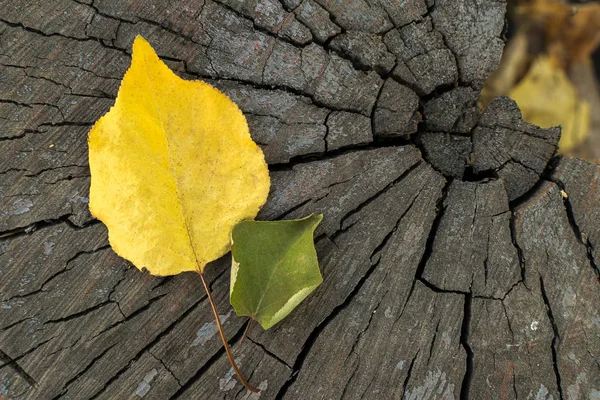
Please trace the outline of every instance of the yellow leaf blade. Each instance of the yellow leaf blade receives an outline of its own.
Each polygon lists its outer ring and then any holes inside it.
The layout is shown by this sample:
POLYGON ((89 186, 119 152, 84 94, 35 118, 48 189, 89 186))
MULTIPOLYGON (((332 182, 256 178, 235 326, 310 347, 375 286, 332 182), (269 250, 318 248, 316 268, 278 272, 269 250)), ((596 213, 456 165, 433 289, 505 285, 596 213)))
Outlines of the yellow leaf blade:
POLYGON ((561 125, 562 129, 561 138, 559 144, 559 152, 565 152, 582 143, 587 137, 589 132, 590 112, 589 104, 581 98, 565 73, 551 57, 540 56, 535 61, 522 81, 510 91, 509 96, 516 101, 522 113, 524 120, 544 128, 561 125))
POLYGON ((207 263, 225 254, 230 248, 229 234, 234 225, 242 220, 254 218, 267 197, 270 183, 266 164, 261 149, 251 140, 245 118, 237 106, 226 96, 208 84, 198 81, 186 81, 176 76, 158 57, 148 42, 138 36, 134 42, 132 64, 125 74, 114 107, 92 127, 89 137, 91 179, 90 206, 91 213, 107 225, 111 244, 117 253, 133 262, 139 268, 146 268, 154 275, 173 275, 185 271, 202 270, 207 263))

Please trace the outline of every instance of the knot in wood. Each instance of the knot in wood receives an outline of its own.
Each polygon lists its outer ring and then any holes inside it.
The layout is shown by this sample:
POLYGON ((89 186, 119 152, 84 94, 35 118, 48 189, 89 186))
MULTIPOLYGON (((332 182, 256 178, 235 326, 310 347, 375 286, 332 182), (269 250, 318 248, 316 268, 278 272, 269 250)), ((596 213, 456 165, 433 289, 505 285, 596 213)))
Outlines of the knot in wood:
POLYGON ((560 135, 560 127, 543 129, 523 121, 521 114, 516 103, 508 97, 497 98, 479 115, 475 104, 476 92, 469 88, 460 87, 452 90, 426 103, 424 115, 425 132, 419 136, 419 143, 426 159, 431 165, 446 176, 468 181, 477 181, 487 178, 502 180, 510 202, 521 197, 536 185, 542 176, 556 150, 560 135))

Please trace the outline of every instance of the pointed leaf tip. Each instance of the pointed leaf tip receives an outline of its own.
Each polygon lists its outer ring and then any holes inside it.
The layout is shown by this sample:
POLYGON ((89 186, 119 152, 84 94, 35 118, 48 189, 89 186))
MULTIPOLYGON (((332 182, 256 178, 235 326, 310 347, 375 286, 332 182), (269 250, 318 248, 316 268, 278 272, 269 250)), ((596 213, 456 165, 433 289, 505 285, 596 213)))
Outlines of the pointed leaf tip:
POLYGON ((264 329, 268 329, 283 319, 323 281, 319 268, 313 237, 316 228, 324 216, 320 214, 313 214, 305 218, 298 220, 272 221, 243 221, 236 225, 232 232, 232 266, 230 292, 231 303, 239 316, 249 316, 258 321, 264 329))

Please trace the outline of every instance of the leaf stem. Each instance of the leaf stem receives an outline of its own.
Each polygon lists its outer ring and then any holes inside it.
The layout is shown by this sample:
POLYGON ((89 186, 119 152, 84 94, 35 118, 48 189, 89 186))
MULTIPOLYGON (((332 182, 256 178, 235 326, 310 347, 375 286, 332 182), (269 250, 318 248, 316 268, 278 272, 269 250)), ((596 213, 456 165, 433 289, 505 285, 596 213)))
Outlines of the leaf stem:
POLYGON ((216 320, 219 333, 226 351, 227 356, 232 367, 241 383, 251 392, 258 393, 260 390, 250 385, 243 377, 236 364, 225 336, 223 328, 217 311, 216 306, 209 287, 202 272, 198 271, 198 273, 200 276, 206 292, 214 315, 216 320))
POLYGON ((253 321, 253 319, 251 318, 249 318, 245 329, 242 337, 240 341, 240 343, 242 343, 246 337, 249 331, 251 325, 253 321))

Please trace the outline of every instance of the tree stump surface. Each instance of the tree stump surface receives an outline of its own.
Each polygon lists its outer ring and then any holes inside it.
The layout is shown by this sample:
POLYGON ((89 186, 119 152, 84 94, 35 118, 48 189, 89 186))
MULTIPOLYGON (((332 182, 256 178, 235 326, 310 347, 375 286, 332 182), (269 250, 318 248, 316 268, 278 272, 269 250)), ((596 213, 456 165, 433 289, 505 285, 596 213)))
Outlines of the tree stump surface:
POLYGON ((220 0, 216 1, 4 0, 0 1, 0 363, 0 399, 8 399, 517 399, 554 400, 600 399, 600 183, 600 168, 581 160, 555 157, 560 129, 541 129, 522 121, 518 107, 506 97, 495 100, 482 114, 475 105, 480 89, 502 55, 505 3, 491 0, 220 0), (263 391, 254 395, 244 389, 230 370, 200 278, 191 272, 163 279, 141 272, 110 250, 105 227, 88 214, 87 133, 94 121, 110 109, 130 60, 130 47, 137 33, 147 38, 164 60, 184 78, 207 80, 232 98, 246 114, 253 138, 263 149, 271 170, 272 191, 259 219, 295 218, 317 211, 325 215, 315 241, 325 282, 285 320, 266 332, 256 325, 240 343, 247 320, 236 316, 229 303, 229 255, 206 267, 226 332, 243 374, 263 391))

